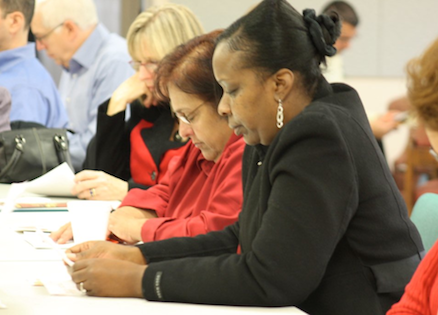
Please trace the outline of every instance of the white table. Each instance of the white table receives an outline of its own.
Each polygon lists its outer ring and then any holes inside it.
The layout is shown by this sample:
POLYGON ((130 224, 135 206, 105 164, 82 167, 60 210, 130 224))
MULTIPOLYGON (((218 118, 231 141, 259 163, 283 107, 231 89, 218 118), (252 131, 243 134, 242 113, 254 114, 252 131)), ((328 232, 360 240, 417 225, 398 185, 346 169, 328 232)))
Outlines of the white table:
MULTIPOLYGON (((65 271, 65 267, 59 256, 54 250, 46 249, 36 249, 26 242, 22 234, 14 232, 16 227, 27 225, 31 226, 56 227, 68 222, 68 212, 35 211, 31 212, 14 212, 8 215, 8 223, 0 228, 0 301, 8 307, 0 310, 0 315, 65 315, 72 314, 76 315, 89 314, 115 315, 132 314, 167 314, 214 315, 225 314, 229 315, 240 314, 306 314, 294 307, 269 308, 255 307, 242 307, 220 306, 173 303, 151 302, 142 299, 130 298, 101 298, 85 296, 54 296, 49 294, 45 287, 33 286, 34 282, 42 276, 65 271)), ((0 184, 0 198, 6 195, 8 187, 0 184)))
POLYGON ((42 275, 49 273, 56 272, 65 266, 59 261, 24 261, 20 262, 14 261, 1 261, 0 266, 0 301, 7 306, 7 309, 0 309, 0 315, 38 315, 97 314, 113 315, 132 314, 178 314, 203 315, 207 314, 211 315, 228 314, 226 315, 243 314, 306 314, 293 307, 272 308, 216 306, 175 303, 151 302, 142 299, 130 298, 103 298, 84 296, 51 296, 44 287, 32 286, 33 282, 42 275))

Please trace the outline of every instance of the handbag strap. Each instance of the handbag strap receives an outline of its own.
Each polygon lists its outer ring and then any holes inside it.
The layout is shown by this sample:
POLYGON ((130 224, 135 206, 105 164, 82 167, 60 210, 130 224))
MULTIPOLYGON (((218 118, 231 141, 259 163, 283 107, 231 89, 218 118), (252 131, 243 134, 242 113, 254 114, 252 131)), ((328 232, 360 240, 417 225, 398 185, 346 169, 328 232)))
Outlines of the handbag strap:
POLYGON ((9 161, 0 173, 0 178, 2 178, 8 173, 9 169, 12 169, 19 160, 21 156, 24 152, 24 145, 26 142, 25 137, 24 139, 21 135, 17 135, 15 138, 16 145, 13 153, 10 160, 9 161))
POLYGON ((55 135, 53 139, 54 141, 55 147, 57 152, 58 158, 59 163, 67 162, 68 165, 73 169, 69 152, 68 146, 68 142, 65 136, 61 135, 55 135))

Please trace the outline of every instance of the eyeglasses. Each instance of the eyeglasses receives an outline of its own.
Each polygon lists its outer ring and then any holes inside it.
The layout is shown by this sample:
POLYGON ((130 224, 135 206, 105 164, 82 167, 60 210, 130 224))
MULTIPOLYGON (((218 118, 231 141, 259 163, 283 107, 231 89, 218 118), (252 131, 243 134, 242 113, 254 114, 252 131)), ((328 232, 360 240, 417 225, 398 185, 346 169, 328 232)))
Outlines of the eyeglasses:
POLYGON ((186 124, 192 124, 195 117, 195 112, 201 107, 207 103, 205 102, 204 102, 198 106, 188 114, 186 115, 181 113, 175 112, 175 116, 180 120, 186 124))
POLYGON ((64 22, 62 22, 62 23, 53 28, 48 32, 45 34, 41 36, 34 36, 35 40, 35 41, 39 41, 41 43, 43 42, 45 38, 46 38, 50 35, 58 28, 59 28, 59 27, 64 25, 64 22))
POLYGON ((438 161, 438 153, 432 148, 430 148, 429 153, 433 156, 436 161, 438 161))
POLYGON ((141 66, 146 67, 144 68, 150 72, 154 72, 157 69, 159 61, 153 61, 143 62, 131 60, 129 63, 131 66, 135 71, 139 71, 139 70, 141 66))

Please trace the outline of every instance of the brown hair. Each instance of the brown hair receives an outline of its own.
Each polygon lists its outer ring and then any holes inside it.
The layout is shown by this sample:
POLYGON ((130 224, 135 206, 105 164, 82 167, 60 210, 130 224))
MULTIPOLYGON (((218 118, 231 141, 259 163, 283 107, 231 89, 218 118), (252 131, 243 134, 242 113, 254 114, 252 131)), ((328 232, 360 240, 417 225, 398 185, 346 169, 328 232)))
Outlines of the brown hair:
POLYGON ((426 127, 438 131, 438 40, 436 40, 423 54, 422 56, 410 60, 407 66, 408 80, 408 96, 411 103, 413 112, 422 120, 426 127))
POLYGON ((216 81, 214 75, 212 65, 212 59, 215 47, 215 40, 222 31, 217 30, 207 34, 196 37, 185 44, 179 46, 161 61, 157 70, 155 84, 157 93, 160 98, 167 101, 169 100, 168 85, 171 83, 185 93, 197 95, 200 99, 217 106, 222 96, 222 89, 216 81))
POLYGON ((24 15, 25 21, 25 28, 27 29, 29 26, 32 19, 34 13, 35 1, 36 0, 0 0, 0 8, 2 9, 4 17, 9 14, 16 11, 20 12, 24 15))

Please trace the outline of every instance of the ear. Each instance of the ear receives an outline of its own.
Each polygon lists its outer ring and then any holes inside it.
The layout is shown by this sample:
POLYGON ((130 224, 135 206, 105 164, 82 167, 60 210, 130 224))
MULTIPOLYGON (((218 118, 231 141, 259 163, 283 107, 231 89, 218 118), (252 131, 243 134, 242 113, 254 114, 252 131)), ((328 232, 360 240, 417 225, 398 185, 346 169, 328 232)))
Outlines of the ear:
POLYGON ((285 99, 287 95, 291 92, 295 82, 295 77, 294 73, 290 70, 285 68, 283 68, 279 70, 274 74, 273 75, 274 89, 275 95, 277 99, 275 100, 281 99, 285 99))
POLYGON ((17 11, 9 13, 6 17, 6 24, 10 33, 12 34, 16 34, 20 32, 20 31, 24 31, 25 20, 24 16, 21 12, 17 11))
POLYGON ((78 35, 80 30, 79 26, 74 22, 70 20, 66 20, 63 26, 67 35, 67 38, 71 41, 75 39, 78 35))

